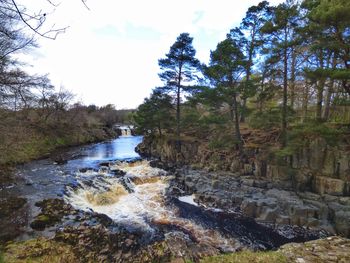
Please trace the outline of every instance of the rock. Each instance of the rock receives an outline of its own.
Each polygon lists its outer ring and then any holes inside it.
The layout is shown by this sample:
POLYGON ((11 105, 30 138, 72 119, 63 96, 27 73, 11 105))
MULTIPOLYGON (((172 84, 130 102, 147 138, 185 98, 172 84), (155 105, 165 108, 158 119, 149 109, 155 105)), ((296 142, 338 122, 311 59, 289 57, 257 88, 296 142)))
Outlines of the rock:
POLYGON ((349 237, 350 237, 350 211, 339 210, 335 212, 335 228, 337 232, 338 233, 344 236, 349 237))
POLYGON ((106 215, 105 214, 97 213, 93 213, 92 216, 98 220, 102 225, 106 227, 111 225, 114 224, 114 221, 106 215))
POLYGON ((98 170, 97 169, 89 168, 80 168, 79 171, 81 173, 85 173, 89 171, 97 172, 98 170))
POLYGON ((26 204, 28 199, 21 197, 9 196, 5 198, 0 198, 0 247, 2 242, 6 242, 12 240, 18 236, 21 232, 21 228, 27 224, 28 207, 26 204))
POLYGON ((276 222, 277 224, 284 225, 289 225, 291 221, 290 218, 291 217, 281 215, 277 215, 275 223, 276 222))
POLYGON ((54 157, 53 156, 53 160, 56 164, 61 165, 66 164, 68 161, 67 157, 63 155, 58 155, 54 157))
POLYGON ((71 205, 67 204, 66 205, 62 199, 45 199, 45 200, 38 202, 34 205, 41 208, 41 212, 36 216, 33 222, 31 222, 30 226, 34 229, 40 231, 44 230, 47 227, 52 226, 56 224, 61 221, 63 217, 72 214, 73 210, 74 210, 71 205))
POLYGON ((110 163, 108 162, 103 162, 99 163, 99 166, 109 167, 110 163))
POLYGON ((240 207, 243 214, 249 217, 255 217, 259 214, 258 211, 258 207, 256 202, 255 201, 247 200, 243 200, 240 207))
POLYGON ((336 236, 326 238, 302 243, 295 243, 287 244, 281 247, 278 251, 287 257, 288 262, 300 262, 311 263, 315 262, 322 263, 327 263, 350 262, 350 240, 336 236))
POLYGON ((125 175, 127 173, 123 171, 118 169, 111 169, 110 172, 114 175, 118 177, 121 177, 125 175))
POLYGON ((318 193, 322 195, 323 194, 327 194, 331 195, 342 196, 344 193, 345 187, 345 183, 343 180, 331 178, 323 176, 316 176, 314 180, 313 186, 313 190, 318 193))
POLYGON ((269 208, 265 208, 263 212, 261 213, 257 219, 259 221, 261 221, 273 223, 275 222, 278 214, 277 211, 278 211, 277 208, 273 209, 269 208))
POLYGON ((17 242, 8 244, 5 248, 4 255, 0 257, 5 261, 0 262, 81 262, 74 252, 74 248, 68 244, 65 244, 44 238, 40 238, 36 239, 33 239, 22 242, 17 242))

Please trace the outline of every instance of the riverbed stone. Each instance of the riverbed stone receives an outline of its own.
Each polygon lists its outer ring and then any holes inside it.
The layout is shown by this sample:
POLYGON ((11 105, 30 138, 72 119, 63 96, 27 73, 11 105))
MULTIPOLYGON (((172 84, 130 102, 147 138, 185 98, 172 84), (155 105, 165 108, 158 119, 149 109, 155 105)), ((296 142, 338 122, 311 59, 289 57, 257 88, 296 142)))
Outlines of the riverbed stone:
POLYGON ((74 209, 73 209, 71 205, 67 204, 61 199, 46 199, 41 201, 40 201, 35 204, 36 206, 41 208, 41 212, 36 216, 33 222, 31 222, 30 226, 34 229, 40 231, 44 230, 46 227, 53 226, 62 220, 63 217, 72 214, 74 209))
POLYGON ((4 198, 0 198, 0 244, 6 242, 15 238, 21 233, 21 228, 25 226, 27 222, 27 199, 22 197, 10 196, 4 198))

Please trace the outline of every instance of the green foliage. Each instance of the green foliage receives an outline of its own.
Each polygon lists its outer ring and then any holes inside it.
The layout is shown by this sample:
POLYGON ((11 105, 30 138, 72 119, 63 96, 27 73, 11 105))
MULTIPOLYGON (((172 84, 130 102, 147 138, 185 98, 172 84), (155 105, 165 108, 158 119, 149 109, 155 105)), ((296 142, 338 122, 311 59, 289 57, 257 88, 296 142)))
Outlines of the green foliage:
POLYGON ((333 127, 328 126, 327 124, 314 121, 309 121, 311 122, 296 125, 290 128, 287 135, 288 137, 288 142, 287 146, 282 149, 275 151, 275 156, 279 158, 284 158, 290 156, 294 154, 299 150, 308 145, 314 140, 319 138, 324 139, 326 143, 330 146, 336 146, 339 140, 341 135, 345 131, 342 129, 337 129, 333 127))
POLYGON ((184 129, 200 129, 200 122, 201 116, 199 112, 194 108, 187 108, 187 107, 183 109, 183 116, 181 122, 181 127, 184 129))
POLYGON ((327 144, 331 146, 335 146, 339 140, 339 136, 344 132, 344 130, 332 127, 331 127, 325 123, 320 123, 315 121, 311 121, 306 123, 293 126, 290 130, 288 135, 290 143, 296 144, 300 146, 305 145, 305 143, 310 141, 314 139, 321 138, 325 140, 327 144))
POLYGON ((268 129, 280 127, 281 119, 281 108, 279 107, 270 107, 262 111, 257 111, 250 116, 249 123, 252 128, 263 129, 268 129))
POLYGON ((350 98, 346 97, 337 97, 335 98, 334 99, 334 105, 343 106, 350 106, 350 98))
POLYGON ((234 39, 228 38, 218 44, 215 50, 211 52, 210 59, 210 66, 205 68, 205 75, 211 80, 214 85, 227 88, 223 90, 226 99, 230 99, 230 93, 239 93, 239 87, 238 83, 241 74, 245 69, 246 64, 244 55, 241 50, 239 44, 234 39))
POLYGON ((350 44, 350 37, 349 33, 350 25, 350 20, 349 16, 350 8, 350 1, 346 0, 304 0, 302 6, 307 12, 307 22, 304 29, 308 34, 310 49, 320 62, 315 65, 309 70, 316 78, 320 76, 337 80, 340 80, 345 91, 350 95, 350 81, 349 66, 348 62, 350 58, 349 48, 350 44), (332 65, 332 67, 322 62, 325 60, 325 54, 332 56, 338 60, 338 66, 332 65))
POLYGON ((218 149, 218 150, 231 149, 237 144, 237 140, 233 138, 233 136, 228 135, 224 135, 222 136, 218 136, 214 138, 211 139, 208 144, 209 149, 213 150, 218 149))
POLYGON ((168 95, 164 93, 159 89, 155 89, 149 98, 145 99, 143 104, 138 107, 137 111, 133 116, 137 131, 140 133, 148 133, 149 131, 153 133, 157 130, 161 134, 163 129, 169 129, 173 127, 174 120, 173 113, 172 98, 168 95))
POLYGON ((206 115, 201 118, 200 121, 202 125, 215 125, 219 127, 220 127, 226 124, 228 120, 229 119, 222 114, 218 114, 212 113, 207 115, 206 115))
POLYGON ((272 109, 262 112, 257 112, 251 115, 249 122, 252 127, 255 128, 264 129, 268 129, 272 127, 277 127, 280 125, 281 119, 280 108, 272 108, 272 109))

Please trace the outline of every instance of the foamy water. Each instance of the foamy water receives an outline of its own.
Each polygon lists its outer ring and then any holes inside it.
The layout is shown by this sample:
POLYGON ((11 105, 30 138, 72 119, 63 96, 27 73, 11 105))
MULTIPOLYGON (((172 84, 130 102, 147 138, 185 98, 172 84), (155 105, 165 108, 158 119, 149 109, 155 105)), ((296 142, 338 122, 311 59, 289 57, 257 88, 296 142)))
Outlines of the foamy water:
MULTIPOLYGON (((118 178, 106 172, 102 173, 88 171, 87 174, 79 173, 76 174, 80 186, 76 189, 69 188, 65 197, 66 202, 72 204, 75 208, 87 211, 93 211, 107 215, 116 222, 134 229, 151 232, 155 231, 155 227, 161 225, 173 225, 187 233, 198 242, 207 244, 225 251, 234 251, 238 243, 236 240, 224 238, 220 233, 212 229, 208 229, 191 221, 191 220, 179 217, 176 208, 167 206, 165 202, 165 192, 171 177, 167 176, 166 172, 160 169, 151 167, 147 161, 140 161, 132 163, 118 161, 109 163, 109 172, 118 169, 127 173, 123 176, 118 178), (86 180, 90 175, 90 179, 86 180)), ((193 205, 197 205, 193 200, 193 196, 179 197, 179 200, 193 205)))

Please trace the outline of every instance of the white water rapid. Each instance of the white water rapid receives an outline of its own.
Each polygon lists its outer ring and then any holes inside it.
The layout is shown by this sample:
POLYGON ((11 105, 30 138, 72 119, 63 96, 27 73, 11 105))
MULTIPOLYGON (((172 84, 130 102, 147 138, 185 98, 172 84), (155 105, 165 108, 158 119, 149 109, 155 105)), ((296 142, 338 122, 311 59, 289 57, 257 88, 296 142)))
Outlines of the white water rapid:
MULTIPOLYGON (((209 245, 225 251, 234 251, 238 244, 237 240, 223 237, 218 231, 196 224, 189 219, 179 217, 176 207, 167 205, 165 201, 165 192, 171 178, 165 171, 160 169, 151 167, 148 161, 124 162, 116 161, 114 162, 109 162, 108 170, 92 171, 80 172, 76 174, 79 187, 75 189, 68 188, 65 200, 76 208, 81 210, 98 212, 106 215, 121 225, 140 230, 150 232, 155 231, 155 226, 175 226, 194 237, 199 242, 203 242, 209 245), (125 175, 115 177, 116 171, 123 171, 125 175)), ((191 197, 178 198, 181 201, 196 205, 191 197)))

